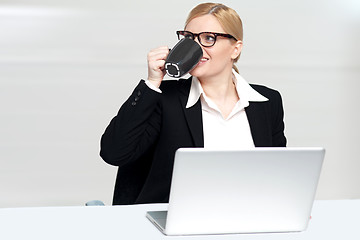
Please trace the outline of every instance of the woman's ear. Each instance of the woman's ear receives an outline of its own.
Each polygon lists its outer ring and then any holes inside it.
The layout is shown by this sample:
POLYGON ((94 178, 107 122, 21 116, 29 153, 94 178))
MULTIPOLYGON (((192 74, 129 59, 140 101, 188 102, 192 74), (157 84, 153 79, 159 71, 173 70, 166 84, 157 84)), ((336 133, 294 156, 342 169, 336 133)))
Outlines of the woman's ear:
POLYGON ((243 42, 239 40, 235 43, 234 48, 234 50, 232 55, 231 56, 232 59, 236 59, 240 54, 242 50, 243 44, 243 42))

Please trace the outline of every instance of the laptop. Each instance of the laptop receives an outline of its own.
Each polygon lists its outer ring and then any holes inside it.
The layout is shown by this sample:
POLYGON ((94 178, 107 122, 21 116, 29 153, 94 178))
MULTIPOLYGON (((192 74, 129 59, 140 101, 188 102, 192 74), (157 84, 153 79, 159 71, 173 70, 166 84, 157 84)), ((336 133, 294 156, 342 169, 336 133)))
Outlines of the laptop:
POLYGON ((326 149, 320 148, 292 148, 257 148, 246 150, 212 150, 201 148, 181 148, 176 151, 175 156, 168 211, 157 211, 147 212, 146 216, 163 234, 168 235, 226 234, 239 233, 259 233, 292 232, 304 231, 308 224, 326 149))

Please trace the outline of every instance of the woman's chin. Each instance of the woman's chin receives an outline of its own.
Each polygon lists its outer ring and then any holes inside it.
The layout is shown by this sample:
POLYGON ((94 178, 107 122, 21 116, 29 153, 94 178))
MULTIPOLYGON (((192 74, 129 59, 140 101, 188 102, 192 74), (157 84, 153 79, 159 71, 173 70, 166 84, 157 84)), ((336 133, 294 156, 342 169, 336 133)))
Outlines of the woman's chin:
POLYGON ((190 75, 191 75, 198 78, 202 76, 203 74, 201 70, 202 69, 200 69, 197 67, 196 67, 188 73, 190 73, 190 75))

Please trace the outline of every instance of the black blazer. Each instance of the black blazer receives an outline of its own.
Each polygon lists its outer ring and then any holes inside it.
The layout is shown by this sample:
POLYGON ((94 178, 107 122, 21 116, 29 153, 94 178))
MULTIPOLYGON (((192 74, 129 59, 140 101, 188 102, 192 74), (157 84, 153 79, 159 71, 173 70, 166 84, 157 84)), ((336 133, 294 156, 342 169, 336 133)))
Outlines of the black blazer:
MULTIPOLYGON (((184 80, 162 82, 161 87, 162 93, 160 94, 147 87, 143 80, 139 83, 127 101, 123 104, 118 113, 112 120, 101 138, 101 157, 108 163, 119 167, 114 191, 113 204, 162 203, 168 203, 174 156, 176 150, 181 147, 204 147, 201 104, 200 99, 192 108, 185 109, 191 85, 191 78, 184 80)), ((270 100, 265 102, 251 102, 245 110, 247 115, 255 147, 272 146, 286 146, 286 139, 284 135, 283 110, 281 95, 276 91, 260 85, 250 85, 258 92, 270 100)))

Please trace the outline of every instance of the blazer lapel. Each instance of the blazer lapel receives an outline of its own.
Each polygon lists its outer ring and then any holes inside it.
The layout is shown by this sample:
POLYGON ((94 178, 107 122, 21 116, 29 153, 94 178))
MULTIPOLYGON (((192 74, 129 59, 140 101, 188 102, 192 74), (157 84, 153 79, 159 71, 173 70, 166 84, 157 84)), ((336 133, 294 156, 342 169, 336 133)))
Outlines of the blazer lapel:
POLYGON ((203 125, 202 120, 202 114, 200 98, 195 105, 189 108, 186 108, 186 106, 191 85, 191 78, 190 78, 186 80, 179 80, 179 84, 180 98, 182 108, 192 137, 195 145, 195 147, 204 147, 203 125))
POLYGON ((258 147, 269 146, 270 143, 271 145, 271 130, 270 132, 271 127, 269 125, 269 121, 265 113, 266 111, 264 108, 264 104, 261 102, 250 102, 249 106, 245 108, 253 139, 255 146, 258 147))
MULTIPOLYGON (((270 146, 272 144, 271 139, 271 129, 270 122, 266 113, 266 108, 264 102, 250 102, 249 106, 245 108, 251 131, 254 143, 256 147, 270 146)), ((180 100, 189 129, 195 145, 195 147, 204 147, 204 140, 203 129, 202 116, 201 103, 200 98, 195 105, 187 109, 186 106, 191 85, 191 78, 190 78, 186 80, 179 80, 180 100)))

